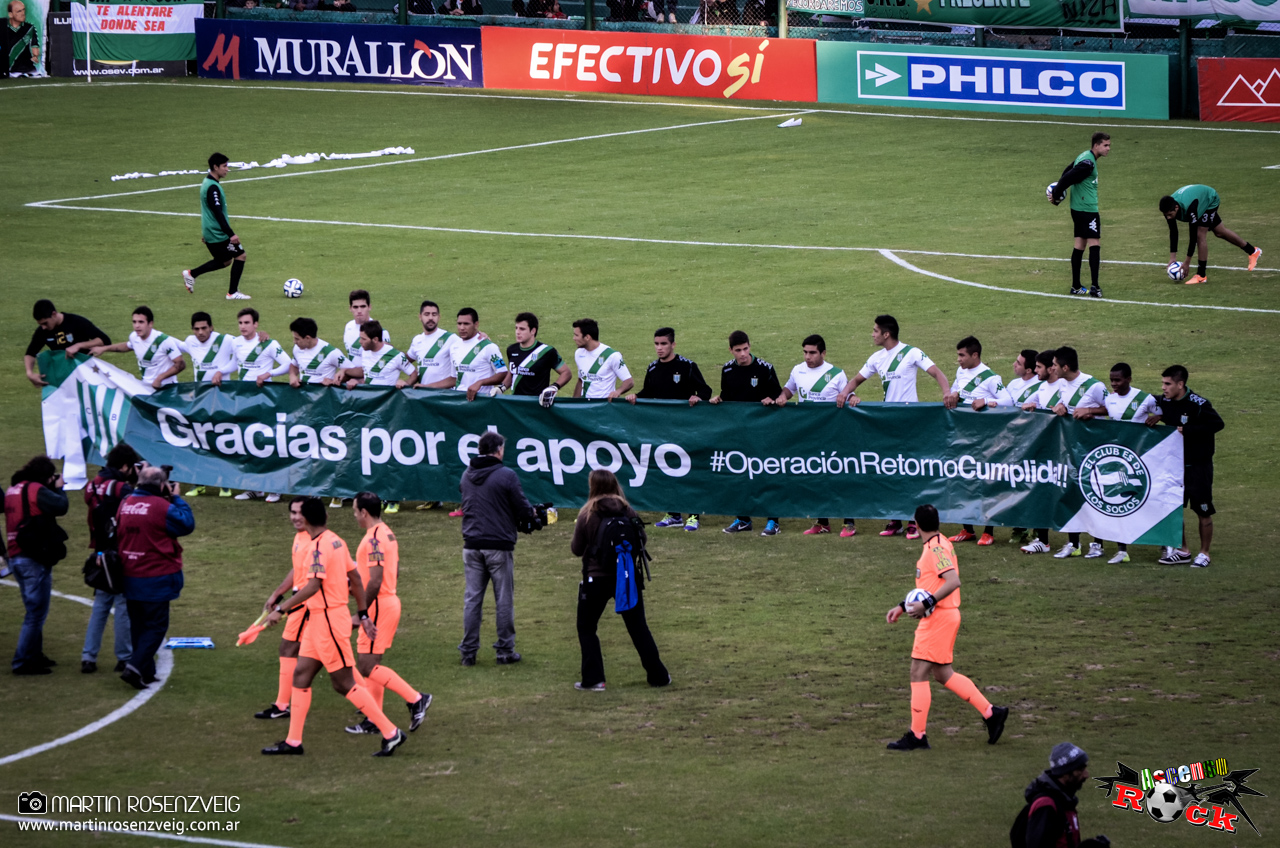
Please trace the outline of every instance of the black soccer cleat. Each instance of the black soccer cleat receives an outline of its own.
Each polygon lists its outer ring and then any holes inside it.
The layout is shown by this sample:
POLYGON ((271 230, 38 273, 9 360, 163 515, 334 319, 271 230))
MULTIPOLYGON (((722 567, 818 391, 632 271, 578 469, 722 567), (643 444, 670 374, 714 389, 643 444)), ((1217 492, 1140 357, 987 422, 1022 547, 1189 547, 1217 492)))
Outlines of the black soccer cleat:
POLYGON ((416 731, 421 725, 425 717, 427 711, 430 707, 433 699, 431 693, 421 693, 419 700, 408 706, 411 717, 411 721, 409 727, 410 732, 416 731))
POLYGON ((288 706, 282 710, 273 703, 265 709, 254 714, 255 719, 271 720, 285 718, 289 718, 290 714, 288 706))
POLYGON ((1092 298, 1102 299, 1103 296, 1100 288, 1094 287, 1089 290, 1088 296, 1092 298))
POLYGON ((344 727, 345 732, 355 735, 380 733, 377 726, 370 720, 366 718, 353 725, 344 727))
POLYGON ((993 706, 993 711, 991 717, 984 719, 984 723, 988 731, 988 744, 992 745, 996 744, 1003 732, 1009 712, 1009 707, 993 706))
POLYGON ((1072 287, 1070 291, 1070 295, 1080 296, 1084 296, 1087 290, 1082 287, 1072 287))
POLYGON ((518 663, 522 660, 522 655, 514 651, 509 654, 501 655, 496 657, 496 663, 500 665, 506 665, 518 663))
POLYGON ((285 755, 300 756, 304 754, 304 750, 301 744, 295 746, 288 743, 287 740, 282 740, 274 745, 262 749, 261 753, 268 756, 285 755))
POLYGON ((921 737, 917 738, 912 731, 907 731, 902 738, 894 742, 888 743, 887 749, 894 750, 901 750, 906 751, 920 749, 930 749, 927 734, 921 737))
POLYGON ((389 739, 383 739, 381 749, 373 754, 374 757, 388 757, 392 756, 395 750, 407 741, 407 735, 402 731, 397 728, 396 735, 389 739))
POLYGON ((142 690, 146 689, 148 685, 137 671, 128 665, 125 670, 119 677, 129 685, 138 690, 142 690))

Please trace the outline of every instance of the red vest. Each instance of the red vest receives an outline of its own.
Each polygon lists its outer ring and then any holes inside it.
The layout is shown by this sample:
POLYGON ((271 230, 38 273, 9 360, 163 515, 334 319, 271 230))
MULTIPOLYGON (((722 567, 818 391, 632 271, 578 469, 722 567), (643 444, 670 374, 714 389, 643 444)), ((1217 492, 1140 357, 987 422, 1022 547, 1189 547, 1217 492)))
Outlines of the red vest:
POLYGON ((43 485, 38 483, 21 483, 5 490, 4 505, 6 528, 7 556, 11 558, 22 555, 17 546, 18 527, 24 519, 24 511, 22 497, 25 488, 29 506, 29 515, 34 516, 42 514, 37 505, 38 491, 43 485))
POLYGON ((95 527, 94 512, 100 503, 109 498, 119 498, 125 482, 116 478, 105 478, 101 473, 87 484, 84 490, 84 499, 87 506, 87 518, 89 530, 89 548, 96 550, 98 546, 96 536, 99 528, 95 527))
POLYGON ((118 529, 119 551, 123 564, 125 578, 143 578, 169 575, 182 571, 182 548, 177 539, 166 532, 166 519, 171 502, 161 497, 136 492, 122 501, 118 515, 118 529))

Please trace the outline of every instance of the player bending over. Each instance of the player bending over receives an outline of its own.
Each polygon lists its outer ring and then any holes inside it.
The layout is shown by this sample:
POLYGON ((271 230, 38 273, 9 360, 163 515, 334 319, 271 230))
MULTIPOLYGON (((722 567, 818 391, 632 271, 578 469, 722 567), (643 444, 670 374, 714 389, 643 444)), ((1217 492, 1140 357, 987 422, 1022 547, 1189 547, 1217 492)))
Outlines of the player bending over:
POLYGON ((1181 263, 1180 276, 1185 278, 1192 254, 1198 250, 1198 272, 1184 282, 1188 285, 1207 283, 1208 232, 1242 249, 1248 257, 1248 271, 1254 270, 1262 252, 1230 230, 1226 228, 1218 214, 1220 200, 1216 190, 1206 185, 1194 184, 1181 187, 1171 195, 1163 196, 1159 202, 1159 209, 1168 222, 1170 238, 1170 265, 1177 261, 1178 238, 1177 221, 1189 223, 1189 238, 1185 263, 1181 263))

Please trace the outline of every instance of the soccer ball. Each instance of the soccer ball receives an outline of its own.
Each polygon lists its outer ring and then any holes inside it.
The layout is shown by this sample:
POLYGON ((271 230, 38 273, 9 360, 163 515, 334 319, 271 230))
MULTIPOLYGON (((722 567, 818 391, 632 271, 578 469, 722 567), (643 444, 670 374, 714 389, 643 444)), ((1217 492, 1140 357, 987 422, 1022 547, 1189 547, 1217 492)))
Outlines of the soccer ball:
MULTIPOLYGON (((909 604, 914 603, 921 603, 929 595, 924 589, 915 588, 908 592, 905 598, 905 603, 909 604)), ((933 609, 928 609, 925 613, 926 618, 932 615, 933 609)))
POLYGON ((1166 271, 1169 278, 1174 281, 1179 281, 1184 278, 1186 271, 1186 267, 1180 262, 1175 261, 1168 264, 1166 271))
POLYGON ((1056 187, 1057 183, 1053 182, 1048 185, 1045 190, 1046 199, 1053 203, 1053 192, 1056 187))
POLYGON ((1184 797, 1173 785, 1165 782, 1157 782, 1146 794, 1145 798, 1148 812, 1151 817, 1158 822, 1165 823, 1173 822, 1180 818, 1186 805, 1184 797))
POLYGON ((293 278, 289 278, 283 285, 283 289, 284 295, 288 298, 297 298, 302 296, 304 289, 303 283, 299 279, 293 278))

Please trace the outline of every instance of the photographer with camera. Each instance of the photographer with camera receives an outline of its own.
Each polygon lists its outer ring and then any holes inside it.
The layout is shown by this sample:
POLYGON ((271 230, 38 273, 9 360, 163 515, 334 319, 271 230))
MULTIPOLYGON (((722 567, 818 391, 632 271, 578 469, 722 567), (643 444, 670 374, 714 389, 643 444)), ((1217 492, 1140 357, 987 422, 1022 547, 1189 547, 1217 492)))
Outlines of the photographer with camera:
POLYGON ((56 517, 67 514, 69 503, 63 491, 62 477, 49 457, 41 455, 34 458, 12 475, 10 488, 6 489, 4 501, 8 563, 19 585, 26 612, 12 663, 14 675, 48 675, 56 663, 42 653, 42 631, 48 613, 52 587, 52 567, 66 556, 66 532, 56 524, 56 517))
POLYGON ((522 656, 514 650, 513 555, 518 530, 523 523, 526 527, 537 513, 525 496, 516 473, 503 465, 505 438, 493 430, 481 435, 478 447, 480 455, 472 459, 461 480, 464 548, 463 556, 466 585, 464 603, 464 637, 459 646, 462 666, 475 666, 479 642, 483 602, 487 586, 492 582, 494 591, 498 640, 494 643, 497 664, 504 665, 519 662, 522 656))
POLYGON ((156 680, 155 655, 163 643, 169 624, 169 603, 178 598, 183 585, 182 565, 182 547, 177 538, 193 533, 195 522, 191 508, 178 494, 178 485, 169 481, 168 467, 145 466, 138 472, 138 486, 119 506, 117 531, 119 554, 123 564, 124 588, 131 627, 132 655, 120 678, 140 691, 156 680))
POLYGON ((132 654, 130 626, 118 552, 117 517, 120 504, 134 489, 142 462, 138 453, 128 443, 120 442, 107 453, 104 466, 84 490, 89 529, 89 546, 92 552, 84 568, 85 582, 94 589, 94 600, 82 650, 81 673, 90 674, 97 672, 97 659, 108 619, 114 610, 114 650, 117 661, 114 672, 122 673, 132 654))

